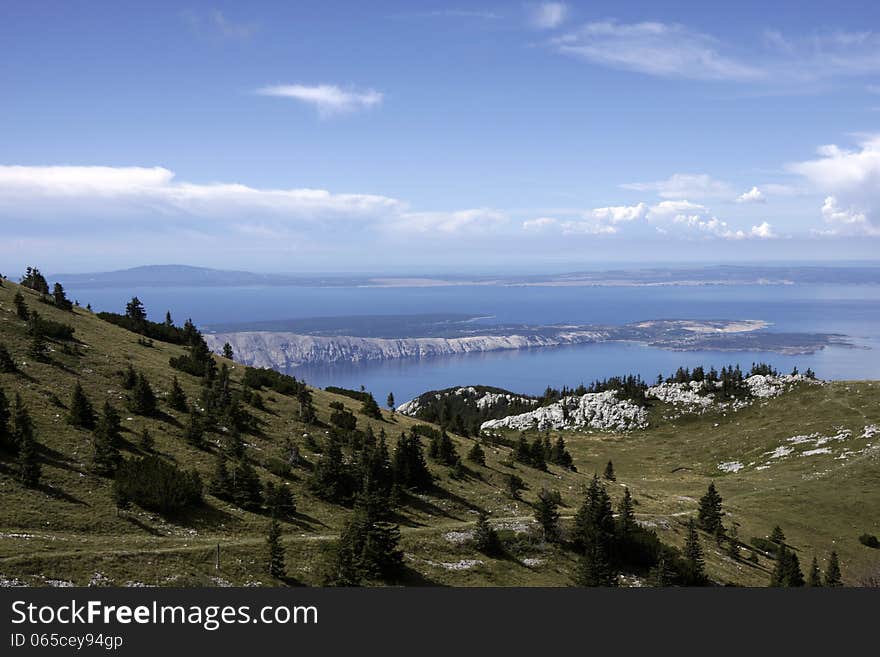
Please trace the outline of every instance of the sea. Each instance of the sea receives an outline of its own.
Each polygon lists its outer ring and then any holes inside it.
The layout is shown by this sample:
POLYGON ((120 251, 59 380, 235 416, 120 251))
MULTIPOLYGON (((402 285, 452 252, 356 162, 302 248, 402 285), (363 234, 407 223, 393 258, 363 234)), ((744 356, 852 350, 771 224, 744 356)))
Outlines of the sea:
POLYGON ((582 324, 617 324, 660 319, 757 319, 769 322, 771 331, 845 334, 858 348, 832 346, 808 355, 786 355, 763 352, 675 352, 636 344, 612 343, 484 353, 422 359, 302 367, 288 372, 317 387, 338 386, 371 391, 382 404, 391 391, 399 404, 426 391, 454 386, 489 385, 527 394, 541 393, 547 386, 572 386, 615 375, 637 373, 650 380, 681 367, 739 365, 746 369, 754 362, 768 362, 781 371, 812 368, 821 379, 880 379, 880 285, 831 284, 827 285, 796 284, 792 285, 556 286, 455 285, 431 287, 311 287, 293 286, 187 287, 150 286, 68 289, 68 295, 97 310, 124 312, 125 303, 135 294, 144 303, 151 319, 162 321, 169 310, 178 325, 189 317, 205 332, 214 326, 262 321, 362 315, 469 314, 486 324, 551 324, 567 322, 582 324))

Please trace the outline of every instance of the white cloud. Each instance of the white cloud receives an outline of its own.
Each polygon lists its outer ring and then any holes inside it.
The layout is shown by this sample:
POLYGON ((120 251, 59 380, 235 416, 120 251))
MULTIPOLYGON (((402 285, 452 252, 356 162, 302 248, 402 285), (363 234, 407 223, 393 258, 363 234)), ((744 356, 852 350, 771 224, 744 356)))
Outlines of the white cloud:
POLYGON ((583 234, 581 235, 609 235, 616 234, 619 230, 614 226, 608 225, 603 223, 588 220, 584 221, 573 220, 560 223, 563 235, 583 234))
POLYGON ((238 40, 244 41, 250 39, 258 30, 258 26, 254 23, 248 23, 230 20, 221 10, 214 9, 204 14, 197 13, 193 11, 184 11, 182 15, 190 24, 194 31, 201 35, 219 37, 223 39, 238 40))
POLYGON ((579 29, 551 41, 552 45, 560 52, 612 67, 663 77, 677 77, 708 80, 754 80, 763 78, 766 74, 760 69, 721 54, 717 51, 718 43, 710 36, 690 30, 682 25, 651 22, 624 24, 612 21, 586 23, 579 29))
POLYGON ((455 234, 464 233, 484 233, 499 228, 508 222, 508 218, 505 213, 489 208, 477 208, 457 211, 443 212, 414 212, 404 213, 392 221, 389 227, 392 231, 403 231, 407 232, 455 234))
POLYGON ((634 206, 613 206, 596 208, 592 210, 592 216, 597 219, 610 222, 613 224, 637 220, 645 217, 648 209, 646 203, 640 203, 634 206))
POLYGON ((351 89, 346 90, 334 85, 320 85, 310 86, 297 84, 285 85, 266 86, 259 89, 255 92, 261 95, 289 98, 314 106, 323 117, 369 109, 379 105, 383 99, 383 93, 370 89, 359 91, 351 89))
POLYGON ((743 193, 737 197, 737 203, 766 203, 766 197, 762 191, 757 186, 753 186, 749 191, 743 193))
POLYGON ((647 215, 649 219, 669 217, 670 216, 689 213, 704 214, 708 212, 705 206, 685 200, 666 200, 651 206, 647 215))
POLYGON ((818 150, 820 158, 788 165, 789 170, 805 177, 815 190, 826 195, 821 211, 823 218, 837 230, 857 233, 880 234, 880 135, 864 136, 857 149, 844 149, 834 145, 821 146, 818 150))
POLYGON ((566 20, 568 13, 568 8, 566 4, 558 2, 544 2, 532 7, 530 13, 529 19, 532 26, 538 29, 552 29, 558 27, 566 20))
POLYGON ((631 190, 656 193, 662 198, 678 199, 685 198, 721 198, 731 196, 733 192, 729 184, 715 179, 706 174, 675 173, 666 180, 650 182, 621 184, 621 188, 631 190))
POLYGON ((208 219, 239 218, 253 213, 285 220, 321 220, 336 217, 368 217, 399 211, 405 205, 395 199, 378 195, 360 194, 335 194, 325 190, 304 188, 282 189, 262 189, 234 183, 199 184, 176 181, 174 173, 166 168, 83 166, 0 166, 0 209, 26 209, 29 216, 52 216, 75 211, 84 212, 94 217, 106 216, 116 220, 120 213, 136 215, 146 213, 158 217, 188 215, 208 219))
POLYGON ((540 232, 556 226, 560 223, 556 218, 548 217, 539 217, 537 218, 525 220, 522 224, 522 230, 540 232))
POLYGON ((753 226, 750 232, 753 237, 764 239, 771 239, 776 237, 771 225, 766 221, 757 226, 753 226))

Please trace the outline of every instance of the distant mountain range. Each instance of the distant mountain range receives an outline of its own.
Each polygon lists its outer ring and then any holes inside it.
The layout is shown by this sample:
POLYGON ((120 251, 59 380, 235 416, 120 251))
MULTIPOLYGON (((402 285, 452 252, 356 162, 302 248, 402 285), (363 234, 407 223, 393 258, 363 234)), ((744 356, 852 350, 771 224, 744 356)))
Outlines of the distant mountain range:
POLYGON ((723 265, 711 266, 634 268, 538 275, 437 275, 388 276, 361 274, 320 274, 258 273, 178 265, 153 265, 108 272, 51 275, 49 279, 77 289, 144 286, 204 286, 225 287, 230 286, 379 287, 429 287, 471 285, 504 286, 687 286, 710 285, 786 285, 809 284, 880 284, 880 266, 872 265, 723 265))

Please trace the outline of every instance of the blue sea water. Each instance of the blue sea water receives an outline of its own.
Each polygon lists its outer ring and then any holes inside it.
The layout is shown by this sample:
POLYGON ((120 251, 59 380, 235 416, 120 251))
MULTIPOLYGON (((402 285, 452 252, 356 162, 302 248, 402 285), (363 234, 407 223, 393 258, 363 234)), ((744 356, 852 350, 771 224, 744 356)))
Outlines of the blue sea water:
POLYGON ((461 286, 408 288, 319 287, 152 287, 69 290, 70 296, 99 310, 121 311, 133 294, 143 301, 152 319, 161 321, 168 309, 178 324, 188 317, 205 330, 216 324, 329 316, 440 313, 462 313, 488 317, 481 322, 546 324, 562 322, 616 324, 655 319, 759 319, 771 322, 770 331, 841 333, 851 337, 862 349, 830 347, 811 355, 794 356, 748 352, 674 352, 632 344, 603 344, 477 354, 421 360, 309 367, 291 372, 316 386, 365 387, 383 401, 389 391, 401 402, 427 390, 459 385, 493 385, 525 393, 538 393, 548 386, 575 385, 616 374, 637 373, 649 378, 675 370, 679 366, 740 364, 746 368, 754 361, 770 362, 781 370, 812 367, 820 377, 832 379, 880 379, 880 286, 840 285, 744 286, 580 287, 529 287, 461 286))

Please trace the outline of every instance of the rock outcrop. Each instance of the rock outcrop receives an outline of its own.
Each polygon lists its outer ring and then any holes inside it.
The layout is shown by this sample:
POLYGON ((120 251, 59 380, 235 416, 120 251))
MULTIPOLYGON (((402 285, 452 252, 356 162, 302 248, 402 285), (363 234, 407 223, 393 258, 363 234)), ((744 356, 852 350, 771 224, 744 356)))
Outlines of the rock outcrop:
POLYGON ((588 429, 626 431, 641 428, 647 426, 647 410, 629 401, 620 399, 614 390, 577 396, 566 397, 555 403, 524 413, 486 422, 481 425, 481 430, 506 429, 526 430, 531 429, 543 430, 552 429, 588 429))

